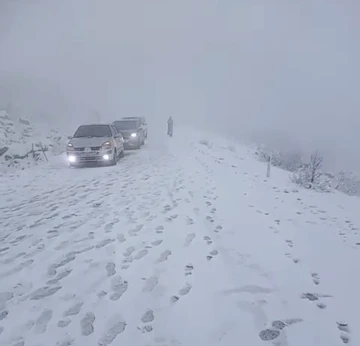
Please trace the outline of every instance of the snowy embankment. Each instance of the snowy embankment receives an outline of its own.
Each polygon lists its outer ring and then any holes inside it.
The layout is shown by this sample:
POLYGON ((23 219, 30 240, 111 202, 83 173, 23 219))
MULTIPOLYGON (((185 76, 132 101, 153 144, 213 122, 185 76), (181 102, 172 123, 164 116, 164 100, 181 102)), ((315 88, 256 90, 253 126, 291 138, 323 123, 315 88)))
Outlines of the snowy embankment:
POLYGON ((70 169, 64 164, 50 162, 45 169, 33 169, 4 177, 0 182, 0 344, 14 346, 148 345, 152 346, 177 345, 222 346, 271 344, 285 346, 359 344, 357 296, 360 289, 360 281, 357 274, 360 261, 359 200, 338 193, 322 194, 297 188, 290 183, 286 172, 273 169, 271 178, 266 181, 266 166, 254 160, 252 151, 213 137, 185 132, 171 139, 149 134, 149 142, 142 150, 129 152, 115 167, 84 169, 70 169))
POLYGON ((0 172, 10 171, 16 168, 22 169, 31 167, 39 163, 47 160, 49 155, 57 155, 65 150, 66 138, 60 134, 57 130, 51 129, 41 124, 33 123, 26 119, 9 114, 5 111, 0 111, 0 172))

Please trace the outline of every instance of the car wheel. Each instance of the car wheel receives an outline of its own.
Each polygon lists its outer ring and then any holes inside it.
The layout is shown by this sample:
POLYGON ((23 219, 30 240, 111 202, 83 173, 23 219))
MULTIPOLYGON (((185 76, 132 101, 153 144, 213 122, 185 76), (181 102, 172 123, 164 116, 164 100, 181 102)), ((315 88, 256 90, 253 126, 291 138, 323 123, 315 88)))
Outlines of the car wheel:
POLYGON ((122 158, 126 155, 125 154, 124 149, 123 149, 120 154, 119 157, 122 158))

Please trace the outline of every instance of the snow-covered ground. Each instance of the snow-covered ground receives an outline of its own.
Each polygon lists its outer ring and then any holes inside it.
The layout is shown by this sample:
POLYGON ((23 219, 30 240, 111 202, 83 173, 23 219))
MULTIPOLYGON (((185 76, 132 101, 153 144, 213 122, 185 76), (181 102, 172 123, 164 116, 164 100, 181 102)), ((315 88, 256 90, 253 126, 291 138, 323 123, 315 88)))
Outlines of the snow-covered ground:
POLYGON ((253 159, 253 154, 245 148, 229 146, 227 141, 194 133, 178 133, 171 139, 150 134, 148 144, 139 151, 131 151, 114 167, 79 169, 68 169, 63 158, 55 158, 50 163, 6 175, 0 182, 0 345, 21 346, 103 346, 110 345, 161 346, 170 345, 201 346, 266 345, 288 346, 360 344, 359 312, 360 214, 360 200, 340 194, 320 194, 313 191, 299 190, 289 182, 288 173, 273 168, 271 179, 265 180, 266 166, 253 159))

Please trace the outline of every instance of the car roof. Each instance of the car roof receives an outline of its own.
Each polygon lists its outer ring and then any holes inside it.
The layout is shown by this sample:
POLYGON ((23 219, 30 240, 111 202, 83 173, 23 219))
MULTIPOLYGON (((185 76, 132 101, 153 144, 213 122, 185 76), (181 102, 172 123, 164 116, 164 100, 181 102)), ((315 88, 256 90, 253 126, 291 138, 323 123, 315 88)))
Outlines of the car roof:
POLYGON ((114 124, 118 122, 128 122, 132 121, 132 122, 137 120, 139 119, 131 118, 132 119, 128 118, 122 118, 124 119, 116 120, 112 123, 114 124))
POLYGON ((78 127, 83 126, 112 126, 112 124, 102 123, 95 123, 91 124, 83 124, 78 127))

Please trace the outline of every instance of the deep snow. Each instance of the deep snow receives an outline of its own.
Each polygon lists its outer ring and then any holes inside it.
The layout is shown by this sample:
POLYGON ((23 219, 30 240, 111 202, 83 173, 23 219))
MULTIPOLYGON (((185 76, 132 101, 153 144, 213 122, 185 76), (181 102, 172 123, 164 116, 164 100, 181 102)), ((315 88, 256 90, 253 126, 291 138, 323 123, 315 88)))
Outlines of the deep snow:
POLYGON ((0 182, 0 345, 55 346, 111 345, 160 346, 170 345, 203 346, 263 345, 268 343, 280 346, 328 345, 359 344, 358 315, 360 240, 358 233, 360 204, 358 199, 339 194, 319 194, 313 191, 299 190, 290 183, 286 172, 273 169, 271 178, 266 180, 266 166, 254 160, 251 151, 214 136, 185 131, 170 138, 149 135, 148 144, 139 151, 131 151, 114 167, 79 169, 68 169, 64 158, 54 158, 50 163, 5 175, 0 182))

